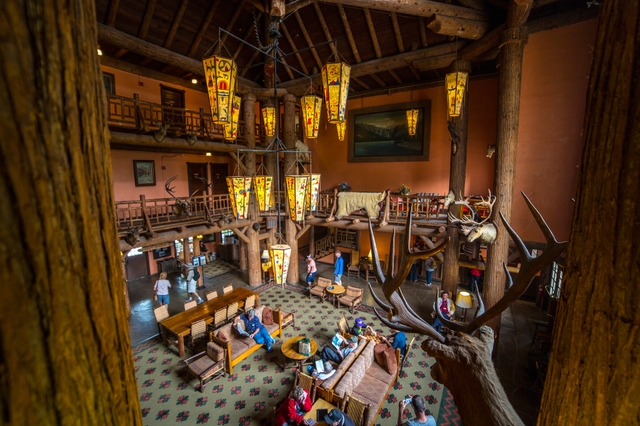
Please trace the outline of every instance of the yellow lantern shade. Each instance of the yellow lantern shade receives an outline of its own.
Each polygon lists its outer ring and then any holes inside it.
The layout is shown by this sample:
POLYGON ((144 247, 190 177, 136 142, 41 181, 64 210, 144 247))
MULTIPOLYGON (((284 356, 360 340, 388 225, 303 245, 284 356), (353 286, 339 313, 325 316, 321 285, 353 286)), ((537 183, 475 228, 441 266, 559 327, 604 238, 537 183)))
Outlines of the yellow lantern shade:
POLYGON ((273 176, 264 176, 260 175, 253 178, 253 188, 258 202, 259 210, 262 212, 270 211, 269 210, 272 204, 272 186, 273 176))
POLYGON ((237 139, 237 134, 239 117, 240 105, 241 98, 238 96, 233 96, 232 105, 232 118, 231 122, 224 124, 224 140, 233 140, 237 139))
POLYGON ((344 122, 340 122, 336 123, 337 132, 339 141, 344 141, 345 136, 346 132, 346 121, 342 121, 344 122))
POLYGON ((445 80, 447 93, 448 111, 450 117, 456 117, 460 115, 462 109, 462 105, 467 85, 468 73, 462 72, 454 72, 446 75, 445 80))
POLYGON ((272 265, 273 269, 275 282, 283 286, 286 282, 291 253, 291 247, 285 244, 278 244, 270 247, 269 250, 272 261, 272 265))
POLYGON ((309 177, 306 175, 290 175, 285 177, 288 200, 289 203, 290 215, 291 220, 296 221, 302 221, 304 218, 306 197, 308 181, 309 177))
POLYGON ((317 211, 318 199, 319 199, 320 179, 321 174, 305 174, 308 178, 308 182, 305 200, 306 211, 311 211, 309 212, 317 211))
POLYGON ((407 123, 408 127, 408 133, 411 137, 412 136, 416 134, 416 130, 418 119, 419 110, 417 109, 406 110, 407 123))
POLYGON ((232 176, 226 178, 230 199, 235 219, 246 219, 248 215, 251 186, 251 178, 242 176, 232 176))
POLYGON ((213 56, 203 60, 203 64, 207 86, 212 117, 213 122, 217 124, 224 124, 229 123, 232 119, 232 104, 235 93, 237 82, 237 65, 233 60, 217 56, 213 56))
POLYGON ((276 108, 272 105, 267 105, 262 108, 262 114, 265 131, 266 136, 271 137, 275 136, 276 116, 276 108))
POLYGON ((322 70, 322 80, 327 111, 327 121, 334 124, 338 122, 346 121, 346 109, 349 85, 351 67, 345 63, 326 63, 322 70))
POLYGON ((313 95, 309 95, 301 97, 301 104, 304 122, 305 136, 310 139, 317 138, 319 126, 322 102, 320 97, 313 95))

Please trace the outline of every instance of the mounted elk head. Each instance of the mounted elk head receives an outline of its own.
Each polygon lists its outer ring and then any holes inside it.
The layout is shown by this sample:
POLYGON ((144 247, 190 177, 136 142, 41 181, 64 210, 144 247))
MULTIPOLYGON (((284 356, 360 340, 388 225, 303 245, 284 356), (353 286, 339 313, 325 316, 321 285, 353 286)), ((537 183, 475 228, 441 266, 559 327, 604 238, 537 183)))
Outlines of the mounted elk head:
POLYGON ((158 130, 154 133, 153 137, 156 142, 158 143, 162 143, 165 138, 167 134, 167 130, 174 125, 171 119, 167 119, 166 122, 162 123, 162 124, 156 119, 155 118, 155 123, 158 128, 158 130))
POLYGON ((144 225, 141 227, 130 227, 127 232, 127 233, 124 238, 125 242, 131 246, 134 246, 139 240, 141 231, 145 229, 144 225))
MULTIPOLYGON (((464 426, 476 426, 493 425, 502 426, 523 424, 510 403, 495 371, 491 357, 494 340, 494 331, 483 324, 496 317, 523 294, 536 274, 565 250, 567 242, 558 242, 538 211, 523 193, 526 202, 547 241, 547 245, 540 257, 533 258, 520 238, 501 214, 502 221, 514 241, 522 260, 522 265, 514 284, 505 265, 504 266, 510 285, 503 297, 496 304, 485 311, 481 296, 476 289, 476 297, 480 307, 477 317, 468 324, 446 320, 436 308, 436 312, 442 324, 457 332, 453 335, 443 336, 412 310, 400 289, 413 261, 424 256, 435 254, 444 248, 446 241, 430 251, 417 254, 411 252, 410 245, 412 207, 410 204, 405 231, 405 242, 399 272, 395 277, 390 273, 383 277, 370 221, 369 232, 377 279, 390 306, 378 298, 369 284, 373 298, 386 312, 386 317, 375 308, 375 313, 384 324, 393 329, 418 333, 428 336, 421 348, 435 358, 437 363, 431 367, 432 378, 445 385, 452 393, 464 426)), ((394 238, 391 243, 390 257, 394 252, 394 238)))
POLYGON ((174 198, 175 202, 172 207, 175 215, 179 218, 185 213, 189 218, 192 214, 191 207, 191 198, 198 192, 204 190, 210 186, 210 185, 205 178, 198 177, 198 179, 204 184, 196 190, 185 200, 179 198, 174 195, 174 191, 175 187, 170 187, 171 182, 177 178, 177 174, 166 181, 165 186, 165 190, 174 198))
POLYGON ((492 217, 493 207, 496 201, 496 197, 489 191, 489 195, 486 201, 482 196, 482 201, 474 204, 475 208, 469 204, 469 196, 463 200, 455 200, 452 205, 459 205, 467 209, 470 213, 472 217, 465 217, 461 214, 462 217, 456 217, 450 211, 448 214, 449 223, 459 225, 463 232, 467 237, 467 242, 472 242, 479 239, 489 245, 493 243, 497 236, 497 226, 493 223, 485 223, 492 217), (477 211, 478 207, 486 208, 488 212, 485 219, 479 221, 480 216, 477 211))

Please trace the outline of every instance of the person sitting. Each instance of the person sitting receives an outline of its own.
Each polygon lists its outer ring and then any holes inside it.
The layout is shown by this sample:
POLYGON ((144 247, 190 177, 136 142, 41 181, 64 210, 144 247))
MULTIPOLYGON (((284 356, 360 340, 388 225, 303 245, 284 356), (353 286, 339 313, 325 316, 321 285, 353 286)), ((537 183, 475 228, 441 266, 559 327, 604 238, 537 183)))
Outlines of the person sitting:
MULTIPOLYGON (((439 309, 441 314, 445 319, 450 320, 453 315, 455 311, 455 306, 452 300, 449 299, 449 295, 448 291, 442 291, 440 296, 434 304, 434 310, 439 309)), ((440 332, 443 326, 443 325, 436 313, 433 325, 433 327, 436 331, 440 332)))
POLYGON ((328 425, 333 426, 355 426, 355 424, 351 418, 349 418, 347 414, 337 409, 332 409, 325 417, 325 421, 328 425))
POLYGON ((255 314, 255 309, 250 309, 247 314, 243 314, 235 318, 233 322, 234 328, 241 319, 245 325, 245 330, 249 335, 252 338, 256 341, 256 343, 265 345, 268 353, 272 352, 272 348, 271 346, 275 341, 255 314))
POLYGON ((351 328, 350 333, 351 334, 356 336, 360 336, 363 332, 367 325, 366 324, 363 320, 363 319, 359 317, 357 318, 356 318, 354 326, 351 328))
POLYGON ((315 377, 321 382, 317 384, 319 384, 334 375, 336 371, 331 363, 332 362, 328 361, 324 362, 324 372, 317 372, 319 371, 313 369, 312 366, 309 366, 310 371, 313 377, 315 377))
POLYGON ((387 338, 383 336, 382 339, 388 343, 392 345, 393 349, 400 349, 402 357, 405 355, 407 342, 406 341, 406 336, 404 332, 396 330, 392 330, 392 335, 387 338))
POLYGON ((342 362, 347 355, 352 352, 357 348, 358 344, 358 336, 353 336, 347 341, 342 342, 347 344, 339 350, 335 348, 329 346, 325 346, 322 351, 321 356, 324 363, 328 360, 332 361, 338 364, 342 362))
POLYGON ((276 426, 308 425, 308 424, 304 419, 304 414, 312 409, 312 403, 308 393, 299 386, 295 386, 295 387, 284 401, 280 403, 276 413, 276 426))
POLYGON ((416 418, 409 420, 405 422, 402 422, 402 415, 406 405, 404 399, 399 402, 400 407, 398 421, 398 426, 436 426, 436 422, 433 416, 426 414, 426 410, 425 403, 424 399, 418 395, 414 395, 411 401, 411 405, 414 409, 416 418))

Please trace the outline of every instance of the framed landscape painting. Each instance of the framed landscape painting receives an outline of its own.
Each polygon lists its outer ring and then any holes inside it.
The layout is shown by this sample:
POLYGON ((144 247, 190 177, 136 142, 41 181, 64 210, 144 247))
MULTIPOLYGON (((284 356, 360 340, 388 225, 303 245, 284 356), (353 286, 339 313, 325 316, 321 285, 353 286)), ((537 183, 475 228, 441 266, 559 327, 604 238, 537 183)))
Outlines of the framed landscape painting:
POLYGON ((134 170, 135 186, 156 186, 155 166, 153 160, 133 160, 134 170))
POLYGON ((398 104, 359 109, 349 111, 349 162, 394 162, 429 161, 430 129, 430 100, 398 104), (407 123, 407 110, 418 110, 416 130, 414 135, 409 135, 409 127, 407 123))

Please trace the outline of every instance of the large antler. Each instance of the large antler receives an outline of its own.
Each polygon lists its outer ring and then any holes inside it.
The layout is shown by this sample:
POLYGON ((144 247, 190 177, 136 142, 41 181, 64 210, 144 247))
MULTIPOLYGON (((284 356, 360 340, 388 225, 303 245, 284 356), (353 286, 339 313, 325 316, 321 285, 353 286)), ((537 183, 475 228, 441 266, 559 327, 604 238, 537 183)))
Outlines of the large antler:
POLYGON ((522 264, 514 284, 506 264, 504 264, 505 273, 509 281, 509 288, 503 297, 485 313, 481 296, 476 285, 476 296, 480 306, 479 315, 468 324, 463 324, 444 319, 438 309, 435 310, 442 323, 450 329, 470 334, 506 309, 510 304, 516 300, 525 292, 535 275, 543 268, 552 262, 566 249, 568 242, 558 242, 542 216, 525 194, 521 192, 528 206, 545 237, 547 245, 541 256, 535 258, 531 256, 523 241, 500 212, 500 216, 507 230, 511 236, 520 254, 522 264))
MULTIPOLYGON (((171 182, 172 182, 177 178, 177 174, 167 180, 165 183, 165 188, 166 192, 170 194, 174 198, 175 202, 173 206, 174 213, 179 217, 186 213, 189 217, 191 214, 190 207, 190 203, 179 198, 175 196, 174 192, 175 188, 170 186, 171 182)), ((191 196, 190 195, 189 200, 190 200, 191 196)))
MULTIPOLYGON (((371 218, 369 222, 369 233, 374 264, 374 271, 378 282, 381 286, 386 299, 392 306, 386 304, 374 292, 370 283, 369 287, 373 298, 387 313, 386 317, 374 308, 375 313, 382 322, 389 327, 398 330, 428 335, 444 344, 445 338, 413 311, 399 287, 405 280, 414 261, 431 257, 443 251, 449 240, 448 238, 439 245, 427 251, 412 251, 411 246, 412 212, 413 207, 410 203, 405 230, 405 241, 398 271, 394 276, 393 266, 389 264, 386 276, 383 274, 373 232, 371 218)), ((390 246, 390 259, 393 259, 395 252, 395 229, 390 246)))
POLYGON ((203 184, 200 188, 196 189, 189 197, 187 202, 190 202, 191 198, 198 192, 204 190, 212 185, 206 180, 208 179, 201 177, 197 177, 197 179, 201 181, 203 184))

